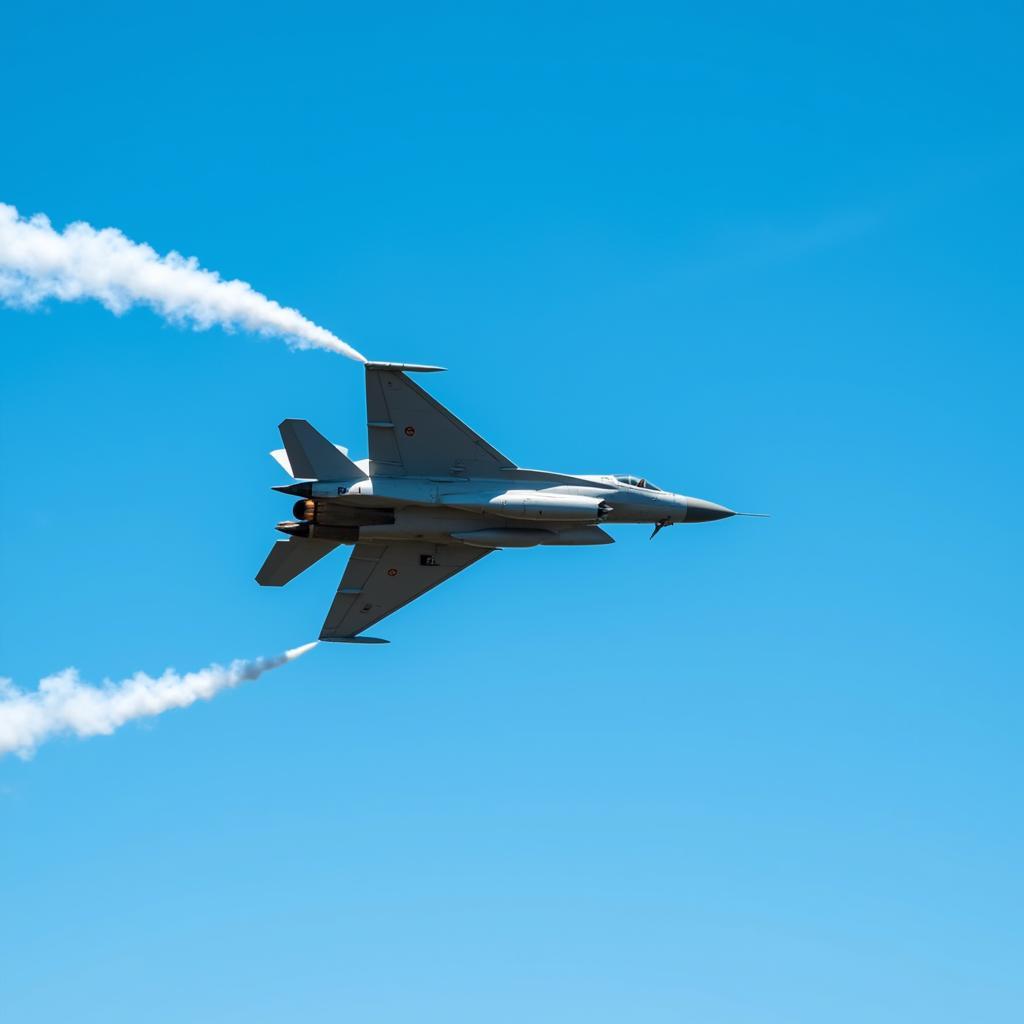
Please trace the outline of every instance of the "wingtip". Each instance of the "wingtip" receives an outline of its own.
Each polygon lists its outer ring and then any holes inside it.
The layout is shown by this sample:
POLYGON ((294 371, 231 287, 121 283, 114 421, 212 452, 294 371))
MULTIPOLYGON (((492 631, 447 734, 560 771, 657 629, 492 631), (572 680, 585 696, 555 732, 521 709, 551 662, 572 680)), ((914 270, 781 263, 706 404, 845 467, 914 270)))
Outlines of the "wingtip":
POLYGON ((329 636, 321 634, 319 640, 324 642, 337 643, 366 644, 374 645, 391 643, 387 639, 365 636, 347 636, 343 637, 329 636))
POLYGON ((444 367, 431 365, 381 361, 367 361, 365 364, 365 370, 380 370, 396 372, 443 372, 447 369, 444 367))

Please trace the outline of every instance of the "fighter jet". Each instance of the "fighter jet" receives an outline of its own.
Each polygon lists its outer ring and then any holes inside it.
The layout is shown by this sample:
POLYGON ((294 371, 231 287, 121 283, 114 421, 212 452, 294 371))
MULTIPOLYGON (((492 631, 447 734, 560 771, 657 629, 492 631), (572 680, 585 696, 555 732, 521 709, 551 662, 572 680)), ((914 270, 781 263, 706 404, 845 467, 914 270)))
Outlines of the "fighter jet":
POLYGON ((352 462, 346 449, 332 444, 305 420, 287 419, 278 426, 285 449, 270 453, 297 482, 273 489, 296 497, 292 520, 275 527, 289 538, 276 542, 255 579, 261 586, 282 586, 342 545, 355 545, 320 634, 320 640, 350 643, 388 643, 363 631, 497 549, 542 546, 603 545, 614 540, 601 526, 628 522, 653 525, 652 538, 668 525, 710 522, 741 514, 713 502, 665 491, 644 477, 621 474, 589 475, 559 473, 518 467, 423 390, 407 374, 437 372, 443 367, 370 361, 365 366, 369 458, 352 462))

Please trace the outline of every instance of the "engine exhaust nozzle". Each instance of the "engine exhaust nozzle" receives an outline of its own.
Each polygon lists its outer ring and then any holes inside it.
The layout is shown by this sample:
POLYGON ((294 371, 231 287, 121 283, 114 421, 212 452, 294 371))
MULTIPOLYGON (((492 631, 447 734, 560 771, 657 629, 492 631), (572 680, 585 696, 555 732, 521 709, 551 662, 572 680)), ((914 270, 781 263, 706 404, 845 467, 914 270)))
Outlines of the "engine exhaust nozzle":
POLYGON ((354 544, 358 542, 359 536, 359 528, 354 526, 328 526, 306 522, 283 522, 276 525, 275 529, 291 537, 304 539, 334 541, 339 543, 354 544))
POLYGON ((309 537, 312 524, 305 522, 295 522, 287 521, 276 524, 275 530, 290 536, 305 538, 309 537))

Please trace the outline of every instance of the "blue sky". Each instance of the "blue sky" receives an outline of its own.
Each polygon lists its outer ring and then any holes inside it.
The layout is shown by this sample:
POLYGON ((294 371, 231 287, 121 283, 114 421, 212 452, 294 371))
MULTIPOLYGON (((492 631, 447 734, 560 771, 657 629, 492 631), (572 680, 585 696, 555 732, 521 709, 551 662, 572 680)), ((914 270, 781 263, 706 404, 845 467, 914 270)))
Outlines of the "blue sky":
MULTIPOLYGON (((646 474, 663 486, 774 516, 669 530, 649 544, 644 528, 618 528, 613 548, 501 552, 386 623, 389 648, 330 647, 215 700, 100 739, 51 741, 30 761, 0 761, 0 1015, 6 1021, 588 1021, 813 1022, 1019 1020, 1023 1011, 1020 601, 1022 238, 1021 17, 1014 5, 780 5, 527 5, 488 13, 469 5, 174 5, 42 5, 6 10, 0 198, 25 212, 116 227, 162 251, 175 248, 300 310, 373 357, 443 364, 432 391, 521 465, 646 474)), ((284 590, 260 590, 252 578, 289 507, 271 459, 279 419, 297 415, 364 455, 362 371, 347 360, 245 335, 181 331, 142 309, 116 318, 93 303, 1 312, 0 453, 4 459, 0 671, 24 687, 70 664, 94 681, 276 652, 315 637, 342 564, 329 558, 284 590)))

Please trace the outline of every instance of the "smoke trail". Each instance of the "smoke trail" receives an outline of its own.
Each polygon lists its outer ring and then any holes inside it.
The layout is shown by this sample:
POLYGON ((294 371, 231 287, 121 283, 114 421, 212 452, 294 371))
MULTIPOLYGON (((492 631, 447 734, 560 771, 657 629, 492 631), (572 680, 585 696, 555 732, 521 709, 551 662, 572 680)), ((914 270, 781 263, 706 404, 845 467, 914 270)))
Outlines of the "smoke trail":
POLYGON ((10 680, 0 679, 0 756, 13 752, 27 760, 40 743, 59 733, 72 732, 81 737, 111 733, 129 720, 154 716, 173 708, 187 707, 197 700, 209 700, 222 690, 256 678, 266 672, 296 659, 316 646, 316 641, 286 651, 275 657, 233 661, 227 668, 216 664, 183 676, 169 669, 156 679, 141 672, 117 684, 106 680, 100 688, 81 682, 76 669, 70 668, 41 680, 36 692, 26 693, 15 688, 10 680))
POLYGON ((0 202, 0 303, 31 309, 48 298, 71 301, 93 298, 117 315, 137 304, 147 305, 167 319, 202 331, 216 324, 228 330, 239 328, 283 338, 295 348, 323 348, 365 363, 365 357, 335 335, 302 316, 298 311, 279 305, 240 280, 222 280, 218 273, 201 268, 195 257, 186 258, 173 251, 162 257, 148 245, 135 243, 115 228, 95 229, 82 221, 70 224, 59 234, 44 214, 22 219, 15 207, 0 202))

